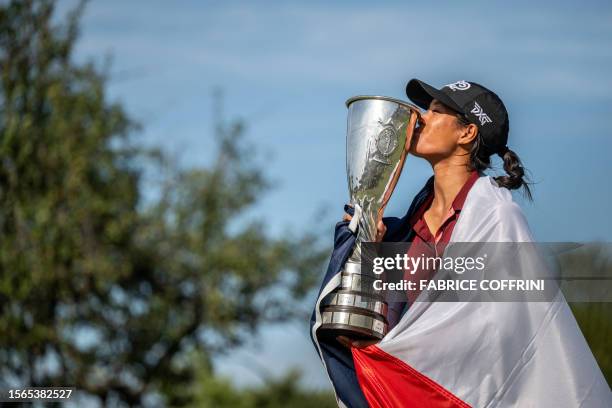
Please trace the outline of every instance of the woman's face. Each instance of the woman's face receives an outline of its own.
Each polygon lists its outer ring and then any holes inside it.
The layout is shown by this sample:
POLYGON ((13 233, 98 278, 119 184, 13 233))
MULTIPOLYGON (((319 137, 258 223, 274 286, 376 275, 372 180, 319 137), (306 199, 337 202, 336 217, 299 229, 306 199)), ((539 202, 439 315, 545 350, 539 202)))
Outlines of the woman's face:
POLYGON ((428 109, 421 117, 419 125, 414 134, 409 151, 416 156, 424 158, 430 161, 436 161, 451 156, 456 152, 460 139, 465 132, 464 127, 457 121, 456 112, 434 99, 430 104, 428 109))

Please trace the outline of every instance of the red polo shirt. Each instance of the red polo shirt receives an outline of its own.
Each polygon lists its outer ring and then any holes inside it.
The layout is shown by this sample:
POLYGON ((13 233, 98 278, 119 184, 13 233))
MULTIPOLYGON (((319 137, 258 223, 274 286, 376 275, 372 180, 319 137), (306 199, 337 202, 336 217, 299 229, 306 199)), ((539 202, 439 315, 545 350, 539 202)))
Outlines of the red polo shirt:
MULTIPOLYGON (((426 257, 433 257, 442 256, 444 250, 450 239, 453 231, 470 189, 479 177, 478 171, 473 170, 469 177, 456 196, 445 218, 436 232, 432 234, 423 215, 430 207, 434 197, 434 191, 431 192, 423 203, 410 220, 410 224, 416 234, 408 251, 408 257, 418 257, 422 255, 426 257)), ((414 280, 418 282, 421 279, 431 279, 435 270, 419 269, 413 274, 406 272, 405 279, 414 280)), ((411 304, 419 293, 409 293, 408 297, 411 304)))

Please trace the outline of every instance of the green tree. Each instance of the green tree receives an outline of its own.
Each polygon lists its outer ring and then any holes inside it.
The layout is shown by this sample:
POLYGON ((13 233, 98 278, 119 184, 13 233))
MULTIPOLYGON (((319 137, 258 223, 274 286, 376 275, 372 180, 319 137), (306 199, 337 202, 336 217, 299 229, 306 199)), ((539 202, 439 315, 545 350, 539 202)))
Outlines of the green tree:
POLYGON ((132 136, 139 130, 119 104, 110 103, 105 92, 106 74, 93 63, 76 64, 72 58, 82 4, 60 24, 55 24, 53 1, 13 1, 0 7, 0 295, 0 386, 73 386, 108 405, 139 405, 161 400, 171 406, 194 403, 197 359, 211 368, 210 357, 242 344, 264 321, 281 321, 295 316, 296 304, 312 287, 325 255, 311 235, 276 238, 267 235, 264 222, 250 221, 243 215, 267 189, 266 178, 245 145, 243 124, 237 123, 219 128, 216 160, 207 168, 180 169, 167 165, 163 154, 140 149, 132 136), (141 189, 143 170, 160 177, 156 198, 144 200, 141 189))

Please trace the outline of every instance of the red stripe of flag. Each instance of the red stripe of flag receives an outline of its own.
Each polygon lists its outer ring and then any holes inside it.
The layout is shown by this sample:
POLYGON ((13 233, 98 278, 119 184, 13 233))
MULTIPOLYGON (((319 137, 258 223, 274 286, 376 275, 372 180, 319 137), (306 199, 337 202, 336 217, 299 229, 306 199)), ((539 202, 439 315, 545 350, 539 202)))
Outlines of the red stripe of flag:
POLYGON ((352 348, 353 358, 360 386, 371 408, 393 408, 397 407, 412 408, 470 408, 470 406, 434 381, 416 370, 403 361, 385 352, 376 346, 376 344, 362 349, 352 348))

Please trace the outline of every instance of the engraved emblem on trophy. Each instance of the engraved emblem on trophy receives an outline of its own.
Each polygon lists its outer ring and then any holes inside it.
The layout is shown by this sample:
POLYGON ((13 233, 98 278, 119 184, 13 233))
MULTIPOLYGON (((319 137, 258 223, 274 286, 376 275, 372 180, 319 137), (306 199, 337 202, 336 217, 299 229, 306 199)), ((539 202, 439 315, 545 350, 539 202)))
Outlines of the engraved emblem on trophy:
POLYGON ((387 304, 381 292, 374 289, 372 283, 377 278, 361 270, 362 255, 362 242, 375 242, 378 221, 382 219, 384 209, 390 198, 400 176, 419 115, 418 107, 393 98, 378 96, 356 96, 346 101, 348 111, 346 145, 346 163, 350 201, 355 211, 349 227, 356 235, 356 242, 351 254, 341 272, 341 285, 329 294, 323 302, 321 330, 327 331, 332 335, 342 335, 355 339, 382 339, 388 331, 387 314, 387 304))

